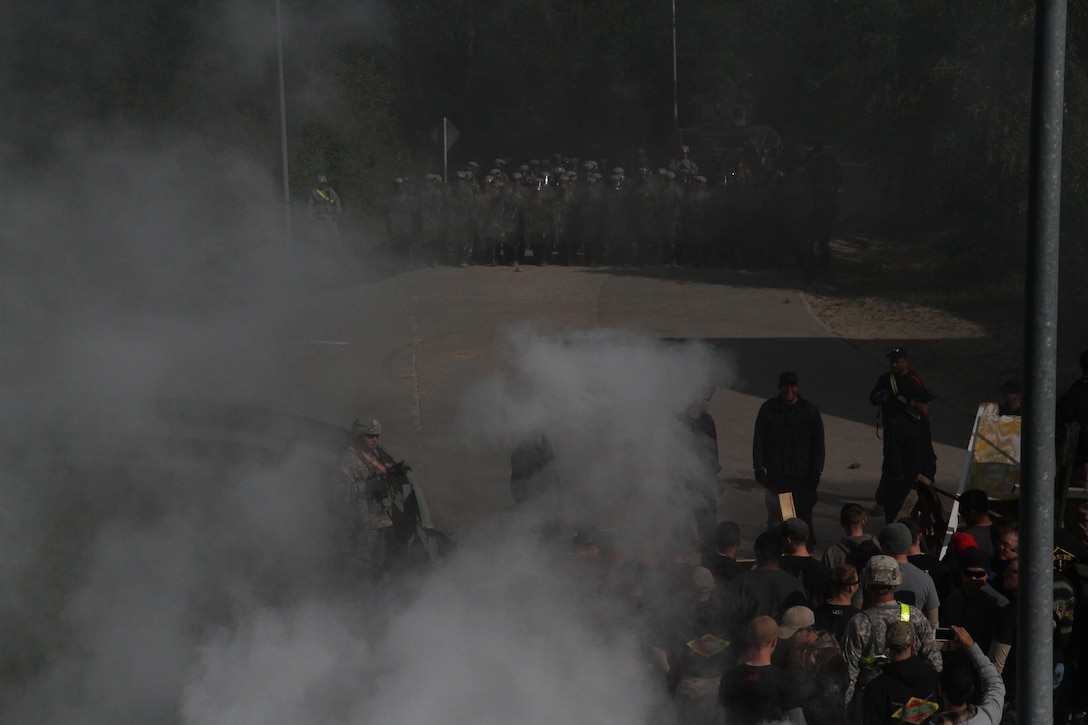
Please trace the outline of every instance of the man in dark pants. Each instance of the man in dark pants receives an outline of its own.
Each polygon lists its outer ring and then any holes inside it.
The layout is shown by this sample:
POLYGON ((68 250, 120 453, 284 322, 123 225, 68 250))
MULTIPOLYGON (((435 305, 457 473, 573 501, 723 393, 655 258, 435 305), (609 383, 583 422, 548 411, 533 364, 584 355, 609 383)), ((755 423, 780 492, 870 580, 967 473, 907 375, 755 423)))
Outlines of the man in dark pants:
POLYGON ((936 469, 936 457, 932 444, 927 404, 935 397, 923 388, 911 386, 900 391, 908 400, 907 412, 897 416, 885 430, 884 459, 881 478, 876 494, 876 503, 883 509, 886 523, 894 523, 899 511, 919 476, 932 480, 936 469))
MULTIPOLYGON (((878 428, 882 425, 885 431, 884 442, 884 457, 888 454, 887 432, 898 415, 906 414, 909 403, 904 391, 911 388, 925 389, 924 383, 911 369, 907 349, 897 346, 886 354, 889 361, 889 371, 879 377, 870 393, 870 404, 880 406, 878 428)), ((877 516, 886 514, 880 502, 883 491, 879 488, 876 495, 877 505, 869 511, 870 515, 877 516)), ((894 521, 895 512, 890 512, 888 522, 894 521)))
POLYGON ((778 386, 779 394, 763 403, 757 416, 753 440, 753 466, 756 480, 765 488, 765 500, 768 512, 768 529, 773 527, 782 519, 777 495, 788 492, 792 494, 796 515, 808 525, 810 546, 816 539, 812 516, 825 457, 824 430, 821 416, 818 407, 799 395, 800 386, 797 374, 783 371, 780 376, 778 386))

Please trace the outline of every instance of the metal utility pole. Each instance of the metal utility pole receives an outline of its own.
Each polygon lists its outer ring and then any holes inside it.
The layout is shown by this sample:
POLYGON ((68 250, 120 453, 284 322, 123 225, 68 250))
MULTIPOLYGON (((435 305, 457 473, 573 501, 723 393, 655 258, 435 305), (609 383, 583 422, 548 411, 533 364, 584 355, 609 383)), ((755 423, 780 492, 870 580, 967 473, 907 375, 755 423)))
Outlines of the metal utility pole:
POLYGON ((1020 577, 1017 618, 1018 640, 1024 645, 1017 648, 1017 716, 1024 725, 1053 725, 1053 533, 1054 523, 1056 337, 1065 56, 1067 0, 1036 0, 1031 123, 1024 354, 1027 386, 1024 406, 1022 454, 1020 577))
POLYGON ((279 95, 281 143, 284 225, 285 240, 288 247, 293 246, 291 220, 287 129, 283 50, 281 12, 280 0, 275 1, 279 95))
POLYGON ((678 123, 678 99, 677 80, 678 76, 677 71, 677 38, 676 15, 676 0, 672 0, 672 24, 673 76, 673 85, 674 105, 673 109, 674 125, 674 135, 677 139, 679 134, 678 123))

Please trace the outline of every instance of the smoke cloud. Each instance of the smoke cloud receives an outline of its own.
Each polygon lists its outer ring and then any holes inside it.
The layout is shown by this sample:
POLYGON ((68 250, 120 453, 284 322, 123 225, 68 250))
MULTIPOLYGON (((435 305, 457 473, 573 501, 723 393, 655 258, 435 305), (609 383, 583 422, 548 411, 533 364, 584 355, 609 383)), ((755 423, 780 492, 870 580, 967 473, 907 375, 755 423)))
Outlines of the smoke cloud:
MULTIPOLYGON (((55 126, 42 165, 10 164, 0 204, 0 318, 5 336, 0 358, 0 672, 0 721, 42 723, 264 723, 463 722, 467 723, 644 722, 661 706, 657 686, 623 614, 587 593, 564 540, 558 546, 486 521, 459 536, 458 550, 426 577, 393 578, 379 589, 360 591, 335 578, 326 466, 298 450, 266 462, 187 444, 161 413, 161 399, 202 392, 208 400, 261 406, 290 371, 292 360, 244 357, 246 343, 280 334, 271 304, 305 291, 297 277, 331 263, 317 252, 286 247, 280 200, 267 164, 224 140, 97 117, 55 126), (216 363, 240 357, 245 376, 216 363)), ((505 371, 467 391, 462 414, 478 422, 467 445, 505 449, 533 431, 545 430, 555 446, 567 522, 658 532, 684 517, 688 502, 676 484, 697 466, 679 417, 707 385, 726 383, 729 371, 701 345, 666 344, 626 330, 567 332, 522 326, 502 338, 505 371)), ((266 80, 268 8, 231 3, 210 34, 204 51, 213 62, 238 72, 208 83, 221 93, 266 80)), ((6 159, 25 159, 34 101, 21 85, 0 148, 6 159)), ((375 6, 366 4, 354 23, 326 16, 341 32, 373 24, 375 6)), ((64 32, 95 38, 92 18, 64 32)), ((325 89, 315 86, 310 104, 319 106, 325 89)))

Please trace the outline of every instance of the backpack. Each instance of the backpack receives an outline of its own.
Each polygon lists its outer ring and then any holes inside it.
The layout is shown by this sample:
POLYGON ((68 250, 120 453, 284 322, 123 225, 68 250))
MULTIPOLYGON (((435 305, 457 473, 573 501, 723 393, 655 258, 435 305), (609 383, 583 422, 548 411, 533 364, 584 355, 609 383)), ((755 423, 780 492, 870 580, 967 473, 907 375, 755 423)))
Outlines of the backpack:
POLYGON ((868 539, 859 543, 853 541, 849 539, 845 539, 839 542, 846 552, 845 563, 854 566, 860 576, 866 564, 872 556, 882 553, 877 541, 872 539, 868 539))

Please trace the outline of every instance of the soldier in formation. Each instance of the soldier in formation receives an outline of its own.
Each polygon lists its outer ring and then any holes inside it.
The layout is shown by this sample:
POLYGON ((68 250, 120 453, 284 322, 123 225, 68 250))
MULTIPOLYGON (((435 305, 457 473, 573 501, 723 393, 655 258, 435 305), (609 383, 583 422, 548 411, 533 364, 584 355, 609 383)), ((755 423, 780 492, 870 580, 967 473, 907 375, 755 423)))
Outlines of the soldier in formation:
POLYGON ((602 160, 585 161, 555 153, 515 166, 498 157, 485 174, 478 162, 471 162, 448 183, 439 174, 430 173, 415 185, 400 176, 385 211, 390 252, 416 264, 506 264, 517 267, 529 256, 537 264, 679 265, 697 267, 827 266, 841 172, 828 152, 817 146, 805 160, 792 160, 782 145, 761 142, 748 148, 712 174, 701 173, 687 146, 681 147, 675 159, 661 162, 656 170, 644 148, 633 153, 635 167, 609 166, 602 160))

